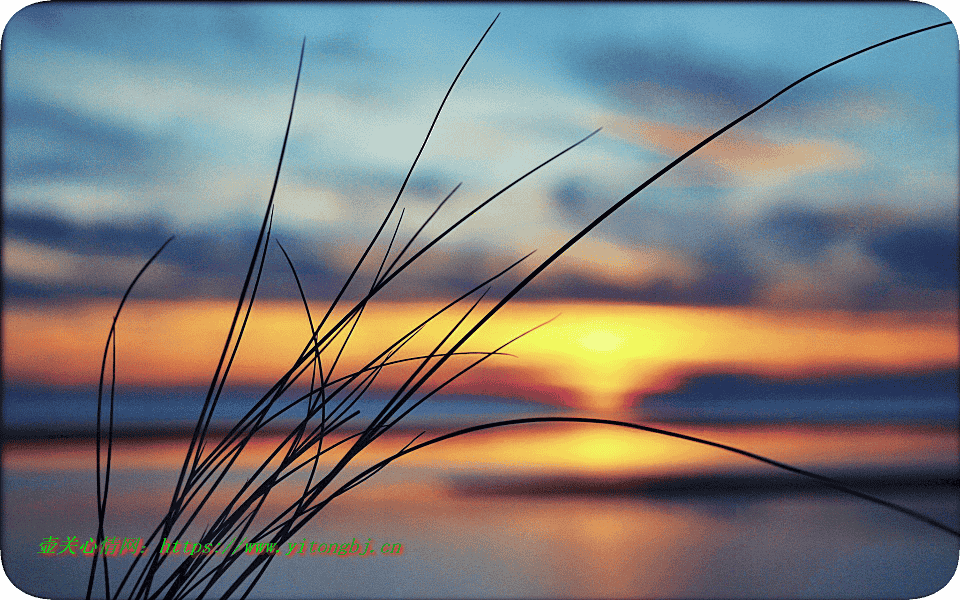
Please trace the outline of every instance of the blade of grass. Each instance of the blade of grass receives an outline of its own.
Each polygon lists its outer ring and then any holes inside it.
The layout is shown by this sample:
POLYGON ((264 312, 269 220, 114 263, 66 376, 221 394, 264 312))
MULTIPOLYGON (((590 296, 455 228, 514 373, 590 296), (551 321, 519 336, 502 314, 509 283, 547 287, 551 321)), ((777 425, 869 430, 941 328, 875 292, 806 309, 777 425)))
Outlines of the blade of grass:
MULTIPOLYGON (((951 534, 960 538, 960 531, 926 515, 901 505, 857 490, 836 479, 778 461, 732 446, 689 435, 650 426, 617 420, 585 417, 530 417, 493 422, 465 428, 436 437, 401 451, 367 469, 379 469, 400 457, 437 443, 457 437, 489 429, 518 425, 541 423, 577 423, 598 424, 628 428, 679 439, 731 452, 762 463, 815 480, 829 487, 901 513, 951 534)), ((365 471, 353 479, 364 476, 365 471)))
MULTIPOLYGON (((116 347, 115 340, 117 323, 123 308, 134 287, 149 267, 165 248, 175 237, 171 235, 146 262, 133 279, 125 291, 113 319, 106 343, 100 371, 97 406, 96 434, 97 506, 98 518, 97 547, 99 548, 105 537, 104 526, 110 475, 113 440, 114 393, 116 376, 116 347), (107 458, 105 468, 101 467, 102 443, 102 418, 103 392, 107 358, 112 348, 113 354, 109 411, 109 423, 107 437, 107 458), (101 478, 103 484, 101 489, 101 478)), ((88 583, 87 598, 91 596, 96 570, 97 558, 94 554, 88 583)), ((105 577, 105 594, 109 599, 109 584, 107 576, 107 557, 103 554, 103 562, 105 577)))

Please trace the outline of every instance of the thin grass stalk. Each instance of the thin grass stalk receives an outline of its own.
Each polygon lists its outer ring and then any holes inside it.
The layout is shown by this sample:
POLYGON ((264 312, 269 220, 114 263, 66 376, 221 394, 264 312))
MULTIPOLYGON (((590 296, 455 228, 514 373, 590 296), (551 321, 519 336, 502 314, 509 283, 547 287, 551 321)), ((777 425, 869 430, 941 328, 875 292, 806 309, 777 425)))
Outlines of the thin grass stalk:
MULTIPOLYGON (((97 498, 98 528, 96 541, 98 549, 105 538, 104 526, 111 468, 113 437, 113 417, 115 400, 114 393, 116 377, 116 347, 115 340, 117 323, 123 308, 135 285, 153 262, 175 237, 171 236, 161 246, 146 262, 130 283, 122 297, 114 317, 106 342, 99 379, 96 424, 96 442, 97 498), (102 414, 104 379, 108 354, 113 348, 113 357, 111 373, 111 390, 109 408, 109 424, 107 436, 107 458, 104 473, 101 466, 102 446, 102 414), (103 484, 101 489, 101 478, 103 484)), ((91 595, 96 570, 97 556, 94 554, 88 584, 87 597, 91 595)), ((104 556, 104 572, 107 577, 107 564, 104 556)))
MULTIPOLYGON (((585 417, 530 417, 492 422, 457 430, 437 437, 401 451, 390 457, 370 467, 345 485, 349 485, 358 479, 364 477, 367 471, 374 469, 378 470, 397 459, 415 451, 446 440, 484 430, 510 426, 540 423, 584 423, 614 426, 634 429, 704 445, 730 452, 789 472, 813 479, 828 487, 904 514, 960 538, 960 529, 949 526, 924 514, 901 505, 857 490, 836 479, 790 465, 740 448, 690 435, 655 427, 617 420, 585 417)), ((338 490, 337 495, 344 493, 338 490)))

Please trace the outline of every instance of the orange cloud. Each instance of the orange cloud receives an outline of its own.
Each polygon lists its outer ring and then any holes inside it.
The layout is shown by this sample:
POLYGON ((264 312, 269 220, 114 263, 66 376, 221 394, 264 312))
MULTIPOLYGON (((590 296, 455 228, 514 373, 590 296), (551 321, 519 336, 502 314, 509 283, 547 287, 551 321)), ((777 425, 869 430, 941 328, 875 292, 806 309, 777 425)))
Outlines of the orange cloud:
MULTIPOLYGON (((860 154, 854 149, 831 141, 798 139, 790 142, 776 141, 748 129, 733 129, 698 151, 693 157, 743 178, 772 177, 787 177, 809 172, 852 169, 861 163, 860 154)), ((651 147, 670 155, 679 156, 711 134, 715 130, 699 127, 687 127, 610 114, 600 119, 613 133, 626 141, 646 147, 651 147)))

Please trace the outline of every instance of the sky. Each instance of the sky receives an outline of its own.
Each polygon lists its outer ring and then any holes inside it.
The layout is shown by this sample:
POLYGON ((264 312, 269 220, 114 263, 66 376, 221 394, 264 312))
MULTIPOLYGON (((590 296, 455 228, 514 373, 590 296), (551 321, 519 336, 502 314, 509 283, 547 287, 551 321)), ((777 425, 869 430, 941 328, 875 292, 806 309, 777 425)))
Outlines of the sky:
MULTIPOLYGON (((455 185, 463 184, 427 230, 438 232, 512 180, 600 126, 602 132, 499 197, 426 257, 417 282, 386 291, 397 297, 444 296, 460 288, 468 265, 503 266, 534 249, 541 258, 699 139, 813 69, 871 43, 947 20, 939 10, 922 4, 542 5, 78 4, 41 3, 20 10, 4 31, 4 271, 7 300, 115 295, 168 235, 179 236, 141 293, 169 297, 233 297, 274 176, 303 38, 307 37, 302 80, 273 223, 313 293, 326 297, 352 266, 392 202, 455 73, 494 17, 503 12, 455 87, 402 199, 406 237, 455 185)), ((575 247, 525 294, 693 305, 917 309, 942 308, 956 303, 957 189, 957 40, 950 26, 897 42, 842 64, 804 83, 709 146, 635 198, 575 247)), ((296 288, 285 279, 268 293, 296 299, 296 288)), ((281 256, 275 252, 274 271, 287 278, 281 256)))
MULTIPOLYGON (((414 242, 413 251, 528 171, 596 130, 603 130, 503 193, 460 226, 381 293, 383 301, 405 303, 452 298, 534 250, 534 254, 495 285, 487 298, 496 298, 603 211, 698 141, 803 75, 842 56, 894 36, 949 20, 940 10, 920 3, 754 4, 286 4, 42 3, 25 7, 12 18, 3 33, 3 267, 8 373, 29 378, 35 365, 60 364, 64 381, 78 379, 62 357, 78 350, 62 340, 101 339, 112 308, 143 264, 171 234, 176 236, 137 286, 132 301, 165 303, 149 316, 195 306, 198 324, 236 300, 273 183, 304 38, 303 72, 276 198, 273 235, 290 254, 310 302, 334 298, 394 200, 450 83, 490 23, 497 20, 460 76, 361 280, 368 283, 403 212, 392 257, 450 192, 457 189, 414 242), (77 312, 103 318, 89 327, 77 312)), ((582 332, 579 349, 553 361, 555 384, 568 364, 584 366, 584 346, 601 365, 611 348, 641 348, 620 363, 649 360, 685 322, 721 334, 674 348, 668 359, 632 378, 615 396, 660 386, 678 370, 737 369, 748 363, 780 365, 760 372, 872 369, 955 368, 958 223, 958 38, 949 25, 881 47, 808 79, 703 149, 639 194, 564 254, 516 298, 544 309, 541 320, 511 321, 514 334, 562 311, 582 332), (846 361, 812 343, 787 342, 791 310, 838 339, 873 329, 888 334, 877 347, 911 349, 898 362, 876 357, 868 335, 844 345, 846 361), (655 345, 631 343, 622 323, 645 315, 639 307, 688 310, 647 324, 664 335, 655 345), (621 324, 598 327, 577 306, 613 302, 624 307, 621 324), (769 331, 779 331, 790 358, 756 361, 769 331), (716 357, 704 347, 739 348, 716 357)), ((258 298, 300 311, 298 288, 278 247, 271 245, 258 298)), ((581 382, 580 399, 609 397, 581 382)), ((404 311, 384 311, 385 324, 404 311)))

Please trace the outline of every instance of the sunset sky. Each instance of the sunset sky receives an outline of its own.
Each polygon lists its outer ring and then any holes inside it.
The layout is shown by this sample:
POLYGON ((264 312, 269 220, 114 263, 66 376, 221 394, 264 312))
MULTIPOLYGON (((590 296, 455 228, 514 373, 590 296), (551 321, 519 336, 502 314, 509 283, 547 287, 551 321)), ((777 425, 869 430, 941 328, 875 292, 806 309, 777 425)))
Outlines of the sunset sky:
MULTIPOLYGON (((365 318, 373 333, 353 346, 367 355, 399 328, 532 251, 537 252, 489 293, 494 299, 598 214, 699 140, 809 71, 867 45, 948 19, 936 9, 922 4, 518 5, 159 4, 36 4, 19 11, 4 31, 4 365, 6 380, 69 384, 95 382, 112 310, 142 263, 171 235, 177 236, 137 287, 120 331, 128 381, 155 386, 207 381, 245 273, 276 167, 303 36, 307 44, 298 103, 277 196, 273 235, 290 251, 315 312, 333 298, 396 195, 449 83, 494 16, 502 14, 464 72, 402 197, 401 244, 459 182, 463 184, 414 245, 415 249, 523 173, 598 128, 601 132, 492 202, 382 292, 385 304, 365 318)), ((950 25, 864 54, 802 84, 707 147, 635 198, 545 271, 475 343, 485 350, 559 314, 559 319, 524 339, 463 383, 463 389, 597 408, 622 406, 699 373, 726 372, 784 378, 956 368, 958 160, 957 34, 950 25)), ((287 352, 298 353, 309 336, 296 285, 277 247, 271 246, 251 332, 252 356, 234 372, 239 381, 273 381, 287 352)), ((368 282, 387 245, 383 237, 362 280, 368 282)))
POLYGON ((36 552, 47 536, 142 535, 173 505, 180 537, 194 540, 231 521, 246 532, 250 519, 207 520, 226 507, 266 521, 290 507, 299 513, 307 486, 323 481, 322 511, 296 535, 319 540, 365 538, 405 543, 404 561, 313 567, 287 558, 276 562, 253 597, 876 597, 923 597, 955 572, 957 507, 958 235, 960 152, 960 41, 951 23, 869 51, 801 83, 660 178, 585 236, 509 301, 424 386, 414 389, 421 356, 431 365, 530 273, 593 220, 687 150, 799 78, 859 49, 950 19, 923 3, 289 3, 43 2, 20 9, 3 31, 2 274, 3 568, 20 588, 42 597, 75 597, 87 587, 90 565, 36 552), (347 327, 321 353, 328 385, 312 385, 310 368, 287 390, 285 372, 308 359, 310 336, 382 224, 457 72, 496 17, 496 21, 458 78, 399 202, 321 334, 358 302, 402 251, 406 260, 488 198, 498 196, 376 293, 340 354, 347 327), (277 192, 262 280, 226 385, 213 413, 205 407, 273 186, 304 39, 302 76, 277 192), (116 393, 98 385, 114 312, 138 271, 170 236, 176 236, 141 278, 123 307, 114 338, 116 393), (437 436, 357 489, 338 488, 362 468, 437 436), (827 475, 879 498, 836 493, 785 464, 827 475), (526 256, 516 267, 416 330, 423 319, 526 256), (480 355, 502 349, 435 395, 429 393, 480 355), (337 387, 355 373, 378 374, 371 387, 337 387), (513 181, 600 128, 597 134, 514 185, 513 181), (290 254, 311 312, 309 320, 293 275, 276 241, 290 254), (190 437, 198 415, 213 415, 204 436, 190 437))

